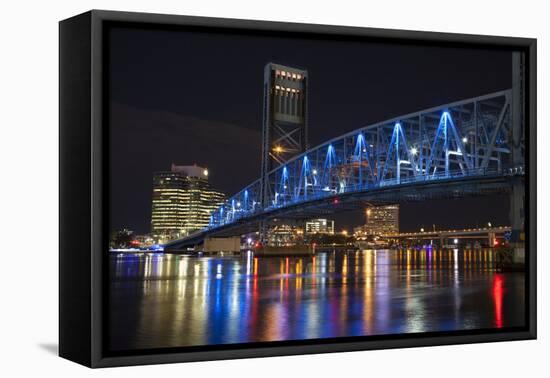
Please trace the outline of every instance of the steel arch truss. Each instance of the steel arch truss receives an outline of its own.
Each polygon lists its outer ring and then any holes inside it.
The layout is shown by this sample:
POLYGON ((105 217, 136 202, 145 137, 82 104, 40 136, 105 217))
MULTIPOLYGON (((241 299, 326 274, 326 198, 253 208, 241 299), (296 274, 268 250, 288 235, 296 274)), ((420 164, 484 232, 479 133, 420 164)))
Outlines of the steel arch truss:
POLYGON ((361 193, 377 188, 437 180, 503 174, 523 174, 523 157, 520 164, 512 165, 511 89, 475 98, 431 108, 358 129, 352 132, 333 139, 289 160, 283 165, 269 172, 267 182, 267 202, 262 206, 260 189, 261 181, 257 180, 227 200, 225 204, 212 214, 210 228, 214 228, 276 209, 329 197, 337 201, 340 194, 361 193))

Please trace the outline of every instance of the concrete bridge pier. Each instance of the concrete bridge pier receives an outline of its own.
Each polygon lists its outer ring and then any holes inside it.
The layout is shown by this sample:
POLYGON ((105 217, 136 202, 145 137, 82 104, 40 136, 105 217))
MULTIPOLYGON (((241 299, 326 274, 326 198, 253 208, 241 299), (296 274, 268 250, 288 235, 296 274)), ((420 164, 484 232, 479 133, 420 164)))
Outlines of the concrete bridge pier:
POLYGON ((496 237, 495 233, 493 232, 489 232, 488 235, 488 245, 491 247, 495 245, 496 237))
POLYGON ((268 224, 266 220, 261 220, 259 223, 259 240, 261 244, 262 245, 266 245, 268 241, 268 224))
POLYGON ((510 198, 510 211, 511 233, 511 243, 520 243, 524 242, 524 215, 525 192, 524 183, 518 178, 514 180, 512 187, 512 192, 510 198))
MULTIPOLYGON (((517 52, 513 52, 512 57, 512 81, 511 104, 511 140, 512 154, 511 154, 513 165, 517 169, 522 169, 525 161, 524 141, 524 124, 525 120, 524 113, 525 65, 523 53, 517 52)), ((525 213, 525 183, 522 176, 516 176, 511 180, 512 189, 510 199, 510 213, 511 235, 510 244, 513 249, 513 262, 523 264, 525 260, 525 249, 524 245, 525 237, 524 225, 525 213)))
POLYGON ((203 252, 207 253, 216 252, 240 252, 240 237, 208 237, 204 239, 203 252))
POLYGON ((525 189, 524 184, 520 178, 516 178, 513 183, 511 196, 510 210, 511 232, 510 245, 513 249, 513 262, 523 264, 525 261, 525 234, 524 227, 525 211, 524 207, 525 201, 525 189))

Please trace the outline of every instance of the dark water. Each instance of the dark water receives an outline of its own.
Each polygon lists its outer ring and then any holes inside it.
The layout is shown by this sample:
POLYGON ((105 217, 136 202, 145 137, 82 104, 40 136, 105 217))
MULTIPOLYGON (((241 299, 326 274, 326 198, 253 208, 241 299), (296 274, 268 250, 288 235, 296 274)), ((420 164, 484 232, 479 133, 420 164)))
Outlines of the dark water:
POLYGON ((254 257, 251 253, 233 257, 196 257, 155 254, 110 254, 110 349, 119 350, 298 339, 475 329, 520 326, 524 324, 524 273, 497 273, 494 269, 494 252, 490 250, 462 251, 455 250, 429 251, 370 251, 318 253, 315 257, 254 257))

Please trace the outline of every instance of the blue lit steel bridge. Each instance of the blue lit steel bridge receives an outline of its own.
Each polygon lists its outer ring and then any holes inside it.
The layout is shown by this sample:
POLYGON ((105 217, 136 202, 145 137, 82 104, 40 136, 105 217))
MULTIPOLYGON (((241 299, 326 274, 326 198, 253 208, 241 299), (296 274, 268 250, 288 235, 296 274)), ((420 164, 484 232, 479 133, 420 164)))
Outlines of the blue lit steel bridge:
POLYGON ((523 210, 524 144, 524 130, 521 115, 521 102, 515 90, 511 89, 421 110, 363 127, 325 142, 300 154, 269 172, 266 179, 259 178, 232 196, 211 215, 210 225, 199 232, 169 243, 164 247, 176 249, 199 244, 206 237, 235 236, 258 230, 258 223, 280 219, 308 219, 343 211, 361 208, 368 204, 379 205, 443 198, 454 198, 499 193, 510 193, 512 200, 512 211, 523 210))

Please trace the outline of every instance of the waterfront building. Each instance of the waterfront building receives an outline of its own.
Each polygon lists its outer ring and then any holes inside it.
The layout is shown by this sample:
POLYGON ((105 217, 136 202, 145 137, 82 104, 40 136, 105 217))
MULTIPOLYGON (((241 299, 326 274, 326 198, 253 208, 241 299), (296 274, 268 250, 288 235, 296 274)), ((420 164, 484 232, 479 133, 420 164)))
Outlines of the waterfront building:
POLYGON ((399 232, 399 205, 390 205, 386 206, 367 207, 366 211, 366 222, 362 229, 358 228, 354 228, 354 234, 362 236, 372 235, 373 236, 383 236, 389 234, 394 234, 399 232))
POLYGON ((141 234, 139 235, 135 235, 134 238, 134 243, 137 247, 142 248, 146 248, 150 247, 155 244, 155 240, 154 239, 151 235, 147 234, 141 234))
POLYGON ((172 164, 170 171, 155 172, 153 178, 152 210, 151 225, 151 234, 159 243, 182 237, 208 226, 210 219, 210 214, 220 206, 225 201, 225 195, 221 192, 212 188, 208 180, 208 169, 196 165, 190 166, 180 166, 172 164))
POLYGON ((133 246, 133 242, 135 237, 134 231, 124 228, 125 229, 112 231, 110 235, 109 246, 111 248, 127 248, 133 246))
POLYGON ((364 239, 368 236, 365 225, 359 225, 361 226, 354 227, 353 230, 353 236, 357 239, 364 239))
POLYGON ((305 233, 309 235, 312 234, 334 234, 334 221, 326 219, 313 219, 305 222, 305 233))
POLYGON ((303 227, 298 223, 294 223, 290 222, 286 223, 278 223, 278 220, 273 223, 269 225, 268 232, 267 241, 268 245, 275 246, 283 246, 294 245, 303 243, 304 231, 303 227))

